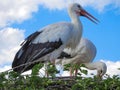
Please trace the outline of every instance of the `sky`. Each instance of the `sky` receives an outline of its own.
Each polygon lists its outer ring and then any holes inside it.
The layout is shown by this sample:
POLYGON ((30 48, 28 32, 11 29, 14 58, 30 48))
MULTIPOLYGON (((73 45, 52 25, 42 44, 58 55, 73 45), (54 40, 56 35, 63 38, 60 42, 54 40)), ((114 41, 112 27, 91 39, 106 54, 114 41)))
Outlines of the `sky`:
POLYGON ((47 25, 58 22, 65 21, 70 22, 70 19, 67 12, 67 7, 68 7, 70 3, 78 3, 82 5, 84 9, 90 13, 100 21, 98 24, 95 24, 90 21, 86 18, 84 17, 80 17, 80 19, 83 25, 83 37, 87 38, 92 41, 95 45, 97 49, 97 54, 94 60, 95 61, 102 61, 106 63, 108 67, 107 73, 112 74, 120 74, 117 68, 120 68, 120 52, 119 54, 120 48, 119 49, 120 44, 120 40, 119 42, 120 34, 120 0, 104 0, 106 1, 100 0, 20 0, 18 3, 18 0, 1 0, 0 3, 0 71, 6 70, 10 68, 11 68, 11 64, 16 53, 20 47, 20 43, 28 36, 34 32, 47 25))

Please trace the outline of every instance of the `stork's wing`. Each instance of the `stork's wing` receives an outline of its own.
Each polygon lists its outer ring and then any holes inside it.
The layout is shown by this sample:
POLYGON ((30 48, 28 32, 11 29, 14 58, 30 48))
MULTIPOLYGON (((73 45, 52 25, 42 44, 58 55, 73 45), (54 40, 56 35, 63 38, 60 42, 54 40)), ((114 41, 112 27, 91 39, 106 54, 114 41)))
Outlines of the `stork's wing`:
MULTIPOLYGON (((20 65, 35 61, 36 60, 42 57, 58 48, 62 45, 61 38, 59 41, 51 42, 41 43, 35 44, 31 43, 31 45, 29 41, 26 41, 22 48, 18 51, 16 55, 12 64, 12 66, 13 68, 20 65)), ((14 71, 19 72, 23 72, 28 70, 32 68, 36 63, 29 65, 28 64, 26 68, 26 66, 22 66, 18 68, 14 69, 14 71)), ((30 38, 27 39, 30 40, 30 38)))

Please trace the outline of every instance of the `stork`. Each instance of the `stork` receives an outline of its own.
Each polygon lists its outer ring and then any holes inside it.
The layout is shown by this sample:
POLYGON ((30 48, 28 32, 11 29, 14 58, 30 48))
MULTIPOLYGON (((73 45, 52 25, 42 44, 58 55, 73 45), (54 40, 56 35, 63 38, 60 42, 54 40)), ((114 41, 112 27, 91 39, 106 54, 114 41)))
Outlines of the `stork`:
MULTIPOLYGON (((83 63, 85 66, 87 68, 91 70, 97 70, 97 76, 101 78, 106 72, 107 68, 106 64, 105 63, 100 61, 94 62, 92 62, 96 55, 97 50, 96 49, 95 45, 89 40, 85 38, 81 38, 80 42, 78 46, 74 51, 70 49, 64 49, 64 52, 62 52, 60 57, 58 57, 60 58, 56 60, 56 64, 60 64, 64 65, 69 64, 77 64, 79 65, 83 63)), ((72 76, 72 66, 70 69, 70 76, 72 76)), ((77 74, 78 70, 76 68, 75 72, 75 76, 77 76, 77 74)))
POLYGON ((22 64, 29 63, 35 61, 45 62, 49 60, 54 63, 55 61, 63 50, 64 48, 68 48, 75 49, 78 44, 81 38, 82 34, 82 25, 80 19, 79 21, 79 16, 84 16, 86 17, 93 22, 96 23, 99 21, 91 15, 86 11, 78 4, 76 3, 74 3, 70 5, 68 9, 68 13, 71 19, 71 22, 60 22, 46 26, 27 37, 21 45, 21 47, 17 53, 16 54, 13 61, 12 66, 13 70, 17 72, 21 73, 25 71, 30 70, 36 63, 31 65, 27 65, 16 68, 14 68, 22 64))

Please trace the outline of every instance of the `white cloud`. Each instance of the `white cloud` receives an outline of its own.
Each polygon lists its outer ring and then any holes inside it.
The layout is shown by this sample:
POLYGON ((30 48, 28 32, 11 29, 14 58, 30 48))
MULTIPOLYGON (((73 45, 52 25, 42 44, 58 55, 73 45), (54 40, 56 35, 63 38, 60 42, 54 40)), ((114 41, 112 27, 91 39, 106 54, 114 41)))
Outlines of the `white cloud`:
POLYGON ((16 52, 20 47, 19 45, 20 43, 24 38, 24 31, 22 30, 11 28, 5 28, 1 30, 0 31, 0 44, 1 42, 0 47, 0 66, 3 66, 4 64, 8 64, 12 62, 13 59, 16 52))
POLYGON ((117 69, 120 68, 120 61, 112 62, 114 61, 110 61, 106 60, 108 61, 102 60, 100 60, 106 63, 107 67, 107 74, 112 76, 115 75, 120 75, 120 70, 117 69))
POLYGON ((101 0, 75 0, 77 1, 71 0, 40 0, 40 4, 41 4, 46 7, 50 9, 61 9, 59 10, 63 9, 68 6, 69 3, 77 2, 81 4, 83 6, 89 6, 99 11, 100 12, 102 11, 107 7, 105 6, 112 5, 116 8, 120 8, 120 0, 103 0, 105 1, 101 0))
POLYGON ((10 65, 5 65, 4 67, 0 67, 0 72, 3 72, 12 68, 11 67, 10 65))
POLYGON ((38 0, 19 0, 21 1, 15 0, 0 0, 0 27, 3 27, 12 23, 17 22, 21 22, 31 17, 32 12, 36 12, 38 9, 38 5, 40 1, 38 0))
POLYGON ((40 4, 44 6, 45 7, 49 8, 50 9, 57 9, 61 10, 61 9, 65 8, 67 3, 65 3, 65 0, 40 0, 40 4))

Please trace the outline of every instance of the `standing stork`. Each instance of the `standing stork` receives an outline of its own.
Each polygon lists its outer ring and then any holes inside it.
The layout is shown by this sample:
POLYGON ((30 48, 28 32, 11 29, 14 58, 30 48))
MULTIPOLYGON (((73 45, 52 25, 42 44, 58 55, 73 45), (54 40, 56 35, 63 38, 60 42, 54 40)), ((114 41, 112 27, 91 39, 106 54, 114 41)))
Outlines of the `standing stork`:
POLYGON ((37 60, 38 61, 42 62, 43 59, 43 62, 50 60, 51 62, 55 62, 55 58, 56 60, 57 58, 63 50, 64 48, 68 48, 75 49, 78 44, 81 38, 82 34, 82 25, 79 19, 79 16, 84 16, 86 17, 93 22, 96 23, 95 21, 99 21, 91 15, 82 8, 79 4, 75 3, 74 3, 70 5, 68 9, 68 12, 71 19, 71 22, 61 22, 49 25, 43 28, 38 31, 37 31, 26 38, 25 41, 20 45, 22 46, 16 54, 13 62, 12 65, 13 70, 17 72, 21 73, 25 71, 29 70, 36 64, 32 64, 23 66, 16 68, 14 68, 20 65, 32 62, 37 60))
MULTIPOLYGON (((101 78, 106 72, 107 68, 106 64, 105 63, 100 61, 94 62, 93 61, 94 57, 95 59, 96 53, 97 51, 95 46, 90 40, 83 38, 82 37, 78 46, 74 51, 70 49, 64 49, 64 52, 62 52, 60 57, 58 57, 60 58, 56 60, 56 64, 60 64, 64 65, 69 64, 75 64, 79 65, 83 63, 87 69, 93 70, 97 70, 97 76, 101 78)), ((72 76, 72 67, 70 67, 70 76, 72 76)), ((75 72, 75 76, 77 76, 77 74, 78 70, 76 68, 75 72)))

